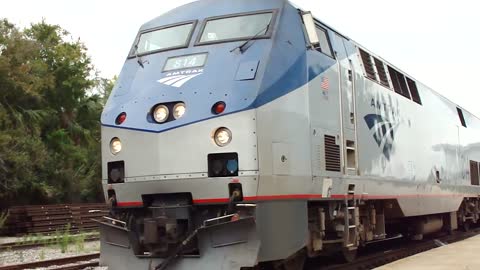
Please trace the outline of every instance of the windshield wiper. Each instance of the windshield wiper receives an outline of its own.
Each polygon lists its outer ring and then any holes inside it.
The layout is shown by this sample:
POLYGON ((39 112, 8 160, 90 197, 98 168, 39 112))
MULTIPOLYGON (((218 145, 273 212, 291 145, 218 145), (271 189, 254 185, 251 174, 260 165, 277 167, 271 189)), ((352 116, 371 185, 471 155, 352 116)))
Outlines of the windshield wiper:
POLYGON ((271 23, 271 20, 266 26, 253 36, 237 47, 236 47, 229 52, 231 52, 236 51, 234 50, 239 49, 241 53, 244 53, 250 46, 245 48, 244 50, 244 48, 249 42, 253 40, 259 36, 263 33, 263 34, 267 33, 271 23))
POLYGON ((141 56, 138 55, 138 44, 139 43, 135 44, 134 49, 135 47, 134 55, 135 53, 136 60, 140 67, 144 68, 144 63, 148 63, 148 60, 144 61, 143 62, 141 56))

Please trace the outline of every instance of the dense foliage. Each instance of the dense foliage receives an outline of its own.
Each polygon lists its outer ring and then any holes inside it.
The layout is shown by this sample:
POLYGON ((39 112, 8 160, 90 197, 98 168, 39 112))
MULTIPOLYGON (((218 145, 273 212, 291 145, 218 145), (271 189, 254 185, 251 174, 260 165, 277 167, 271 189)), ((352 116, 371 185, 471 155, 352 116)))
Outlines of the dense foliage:
POLYGON ((112 81, 97 78, 95 71, 84 45, 78 40, 72 40, 68 33, 60 27, 43 22, 32 25, 25 29, 20 29, 6 20, 0 20, 0 206, 43 203, 97 201, 102 199, 100 180, 100 127, 99 120, 106 93, 112 86, 112 81))

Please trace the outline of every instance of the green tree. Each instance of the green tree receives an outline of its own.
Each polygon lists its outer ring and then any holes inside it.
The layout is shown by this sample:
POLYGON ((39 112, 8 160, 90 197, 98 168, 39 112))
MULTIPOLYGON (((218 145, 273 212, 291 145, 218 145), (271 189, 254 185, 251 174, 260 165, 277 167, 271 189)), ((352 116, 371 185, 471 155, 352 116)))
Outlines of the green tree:
POLYGON ((99 120, 106 93, 91 94, 91 89, 98 87, 99 83, 108 80, 96 78, 94 68, 88 55, 86 47, 78 40, 72 42, 68 32, 57 25, 51 25, 43 21, 21 30, 6 20, 1 20, 0 26, 0 204, 28 204, 37 203, 93 201, 101 199, 100 172, 100 135, 99 120))
POLYGON ((105 105, 108 98, 118 78, 117 76, 113 76, 115 77, 112 79, 100 78, 98 88, 98 93, 101 98, 101 101, 103 105, 105 105))

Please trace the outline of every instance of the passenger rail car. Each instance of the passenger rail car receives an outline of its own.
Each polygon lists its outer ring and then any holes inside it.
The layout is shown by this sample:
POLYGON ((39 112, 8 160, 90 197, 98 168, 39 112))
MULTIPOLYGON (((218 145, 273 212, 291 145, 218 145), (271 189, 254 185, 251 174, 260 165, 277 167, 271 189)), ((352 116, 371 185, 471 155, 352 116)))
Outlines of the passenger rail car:
POLYGON ((285 0, 201 0, 177 8, 144 24, 137 35, 102 115, 102 145, 103 185, 105 196, 111 207, 111 215, 102 220, 101 264, 120 269, 234 269, 267 265, 278 268, 300 269, 305 258, 340 252, 350 261, 358 248, 370 242, 386 240, 401 235, 418 239, 431 232, 467 227, 479 220, 479 202, 480 120, 470 113, 443 97, 398 68, 285 0))

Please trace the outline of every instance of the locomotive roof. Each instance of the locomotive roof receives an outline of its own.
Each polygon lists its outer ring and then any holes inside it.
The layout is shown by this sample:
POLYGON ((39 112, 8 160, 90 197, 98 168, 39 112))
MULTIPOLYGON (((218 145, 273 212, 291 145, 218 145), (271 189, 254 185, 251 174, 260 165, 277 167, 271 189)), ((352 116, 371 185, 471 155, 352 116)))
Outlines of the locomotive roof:
MULTIPOLYGON (((334 28, 320 20, 312 13, 316 22, 348 40, 353 43, 358 47, 367 52, 371 55, 378 59, 382 61, 389 66, 394 68, 415 81, 415 82, 419 83, 424 87, 429 90, 434 94, 455 106, 462 109, 463 113, 468 113, 469 115, 475 117, 478 121, 480 118, 475 115, 457 103, 456 103, 451 100, 419 80, 415 79, 415 77, 406 72, 402 69, 393 64, 384 58, 373 52, 369 50, 364 46, 352 39, 338 31, 334 28)), ((292 6, 293 6, 300 10, 303 9, 290 1, 288 0, 292 6)))
MULTIPOLYGON (((238 1, 228 1, 229 5, 221 5, 219 0, 198 0, 193 2, 177 7, 147 22, 141 26, 140 31, 164 25, 171 24, 194 19, 202 19, 207 17, 211 17, 212 10, 220 12, 238 1), (204 8, 208 6, 208 12, 201 12, 202 8, 204 8)), ((417 83, 421 84, 423 88, 427 89, 453 106, 461 108, 463 112, 480 121, 480 118, 470 112, 464 108, 415 78, 400 68, 388 61, 384 58, 369 50, 364 46, 338 31, 334 28, 314 16, 315 22, 332 31, 353 43, 360 48, 376 58, 412 79, 417 83)), ((255 1, 247 7, 243 7, 240 3, 237 7, 242 8, 246 11, 259 10, 266 9, 274 3, 280 7, 287 3, 297 9, 302 10, 302 8, 289 0, 272 0, 268 1, 255 1)))

